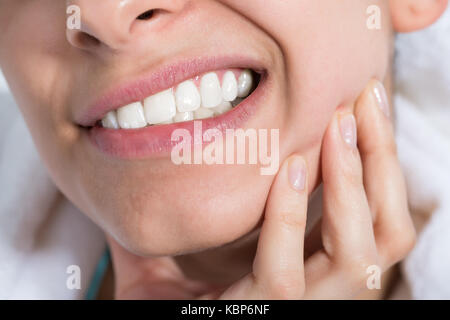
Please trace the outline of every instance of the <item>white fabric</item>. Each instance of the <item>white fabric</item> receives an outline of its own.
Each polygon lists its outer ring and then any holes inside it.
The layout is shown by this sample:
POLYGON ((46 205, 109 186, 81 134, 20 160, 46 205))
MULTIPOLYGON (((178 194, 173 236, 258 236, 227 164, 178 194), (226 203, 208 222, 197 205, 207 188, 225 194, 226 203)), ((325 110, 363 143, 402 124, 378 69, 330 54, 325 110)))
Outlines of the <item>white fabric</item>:
POLYGON ((395 104, 397 115, 397 138, 400 160, 403 166, 407 182, 411 207, 423 212, 431 210, 432 216, 418 237, 417 245, 403 264, 403 271, 412 299, 450 299, 450 60, 450 10, 448 9, 443 17, 434 25, 427 29, 417 33, 398 36, 396 43, 398 55, 396 61, 396 85, 395 104))
POLYGON ((83 298, 97 262, 105 246, 105 241, 103 235, 98 228, 63 197, 51 181, 42 165, 25 124, 10 95, 6 93, 5 87, 0 87, 0 243, 0 299, 78 299, 83 298), (78 265, 81 271, 81 290, 67 288, 66 282, 70 274, 66 274, 67 266, 78 265))

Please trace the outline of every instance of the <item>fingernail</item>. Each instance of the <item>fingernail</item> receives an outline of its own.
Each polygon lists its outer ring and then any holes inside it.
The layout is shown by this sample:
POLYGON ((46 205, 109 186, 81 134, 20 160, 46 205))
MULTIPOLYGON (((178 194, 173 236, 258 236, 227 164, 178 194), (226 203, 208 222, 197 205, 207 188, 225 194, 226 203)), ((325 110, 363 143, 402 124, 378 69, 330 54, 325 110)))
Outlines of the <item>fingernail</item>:
POLYGON ((298 191, 302 191, 305 189, 306 181, 306 166, 304 161, 299 157, 295 157, 289 161, 288 172, 289 181, 294 190, 298 191))
POLYGON ((351 114, 347 114, 340 117, 339 122, 341 135, 346 144, 353 148, 357 148, 357 141, 356 124, 355 117, 351 114))
POLYGON ((379 107, 385 115, 389 118, 390 116, 390 107, 386 91, 384 86, 381 82, 377 81, 377 82, 374 86, 373 91, 376 101, 379 107))

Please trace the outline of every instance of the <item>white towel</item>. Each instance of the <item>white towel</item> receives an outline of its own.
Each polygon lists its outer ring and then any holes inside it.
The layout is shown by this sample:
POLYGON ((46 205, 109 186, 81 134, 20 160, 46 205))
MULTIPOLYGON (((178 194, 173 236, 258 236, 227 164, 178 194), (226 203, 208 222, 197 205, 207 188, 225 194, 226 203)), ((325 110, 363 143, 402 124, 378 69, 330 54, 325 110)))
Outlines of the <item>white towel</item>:
POLYGON ((49 178, 46 171, 42 165, 25 124, 12 99, 3 86, 0 91, 0 184, 0 299, 79 299, 84 297, 95 267, 105 247, 105 240, 100 230, 63 197, 49 178), (80 267, 81 289, 66 286, 67 278, 73 274, 67 274, 67 268, 72 265, 80 267))
POLYGON ((417 33, 401 35, 397 37, 396 82, 395 104, 397 115, 397 138, 400 160, 404 169, 408 187, 410 206, 415 210, 432 212, 431 218, 418 236, 417 245, 403 264, 403 272, 408 284, 411 299, 450 299, 450 60, 450 8, 443 17, 434 25, 427 29, 417 33))

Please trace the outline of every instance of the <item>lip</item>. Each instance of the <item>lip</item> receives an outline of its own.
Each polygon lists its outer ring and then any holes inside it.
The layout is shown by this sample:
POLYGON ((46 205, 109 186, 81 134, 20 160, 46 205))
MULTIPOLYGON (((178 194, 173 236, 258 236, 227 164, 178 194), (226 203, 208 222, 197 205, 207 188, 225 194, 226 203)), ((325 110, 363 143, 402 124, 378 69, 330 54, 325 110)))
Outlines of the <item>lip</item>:
POLYGON ((90 105, 85 112, 75 117, 75 122, 82 127, 91 127, 108 112, 119 108, 133 102, 140 101, 154 94, 170 88, 188 79, 190 79, 200 74, 216 70, 232 68, 251 69, 261 74, 266 70, 260 62, 250 58, 239 56, 228 56, 226 57, 205 57, 186 60, 177 63, 164 66, 137 79, 123 83, 108 90, 90 105))
POLYGON ((214 128, 225 134, 227 129, 241 128, 257 110, 263 100, 270 82, 265 68, 258 62, 249 59, 233 57, 235 58, 223 58, 197 59, 183 62, 173 66, 163 68, 147 77, 117 87, 96 101, 80 119, 78 123, 82 126, 90 128, 84 128, 91 143, 105 155, 121 159, 136 159, 162 157, 167 157, 172 149, 178 142, 172 140, 172 133, 177 129, 186 129, 194 138, 194 121, 201 121, 203 131, 214 128), (228 112, 219 116, 207 119, 162 125, 150 126, 138 129, 112 129, 104 128, 94 124, 106 113, 134 101, 139 101, 153 94, 174 86, 183 81, 205 72, 228 68, 249 68, 261 74, 258 86, 245 100, 228 112))
POLYGON ((262 74, 259 84, 249 97, 225 114, 212 118, 155 126, 150 126, 138 129, 110 129, 99 126, 95 126, 88 130, 90 141, 102 152, 115 158, 126 159, 138 159, 154 157, 165 157, 169 155, 172 148, 180 142, 176 141, 172 141, 172 133, 177 129, 183 129, 187 130, 192 138, 193 143, 199 143, 194 138, 194 122, 201 122, 202 134, 209 129, 218 129, 224 136, 227 129, 235 129, 243 127, 244 123, 257 111, 258 107, 262 102, 267 91, 268 81, 266 74, 262 74))

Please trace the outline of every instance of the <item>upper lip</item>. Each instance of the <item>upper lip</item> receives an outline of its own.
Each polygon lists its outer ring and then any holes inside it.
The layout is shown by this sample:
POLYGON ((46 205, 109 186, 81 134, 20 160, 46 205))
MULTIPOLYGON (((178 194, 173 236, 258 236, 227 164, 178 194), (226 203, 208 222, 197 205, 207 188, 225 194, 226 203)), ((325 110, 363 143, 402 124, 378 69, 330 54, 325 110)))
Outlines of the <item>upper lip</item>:
POLYGON ((95 125, 97 121, 101 120, 107 112, 117 109, 130 103, 143 100, 147 97, 164 90, 170 88, 183 81, 194 77, 205 72, 229 68, 240 68, 251 69, 257 72, 264 72, 265 69, 261 62, 254 59, 243 56, 232 56, 216 57, 206 57, 184 60, 174 63, 165 65, 145 73, 144 75, 127 82, 111 87, 103 94, 91 103, 88 108, 75 117, 76 123, 84 127, 91 127, 95 125))

